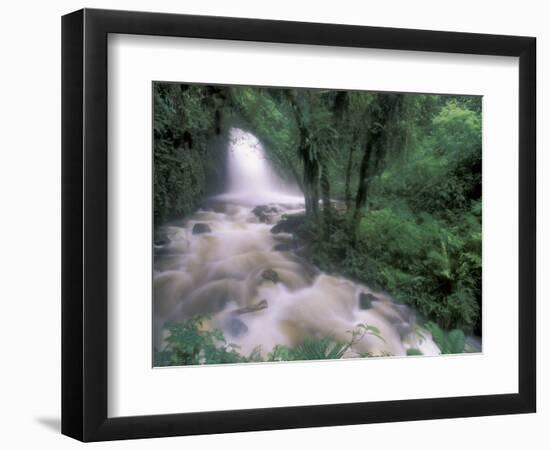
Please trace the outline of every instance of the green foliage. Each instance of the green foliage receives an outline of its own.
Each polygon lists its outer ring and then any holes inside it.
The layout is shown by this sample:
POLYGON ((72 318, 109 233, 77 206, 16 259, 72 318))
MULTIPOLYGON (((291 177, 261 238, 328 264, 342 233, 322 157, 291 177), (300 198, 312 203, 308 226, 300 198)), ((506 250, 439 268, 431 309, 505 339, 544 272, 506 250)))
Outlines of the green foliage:
POLYGON ((306 338, 303 343, 295 347, 290 347, 282 345, 277 345, 268 356, 268 361, 286 361, 315 360, 338 359, 343 357, 345 351, 349 348, 348 344, 337 342, 327 337, 319 339, 311 338, 306 338))
POLYGON ((424 316, 437 321, 443 328, 460 327, 471 332, 475 328, 479 315, 478 292, 481 285, 481 233, 479 221, 472 220, 466 234, 462 228, 454 228, 426 213, 417 216, 402 206, 369 211, 361 223, 360 239, 354 244, 348 230, 349 224, 344 215, 334 218, 329 234, 325 233, 322 224, 309 222, 297 232, 300 239, 310 244, 310 259, 323 270, 343 275, 386 290, 399 300, 413 306, 424 316))
MULTIPOLYGON (((196 316, 184 322, 166 322, 165 327, 169 333, 165 340, 167 345, 164 350, 154 353, 154 365, 158 367, 165 366, 260 362, 265 361, 262 357, 260 347, 255 348, 249 356, 244 356, 239 353, 239 347, 234 344, 227 343, 223 333, 220 329, 207 329, 204 324, 208 318, 204 316, 196 316)), ((273 362, 282 361, 342 359, 348 350, 354 352, 353 347, 367 334, 375 336, 382 340, 380 332, 376 327, 365 324, 360 324, 354 329, 349 331, 350 337, 348 342, 342 343, 328 336, 318 338, 308 337, 301 343, 293 347, 284 345, 276 345, 267 356, 267 361, 273 362)), ((371 355, 365 354, 358 354, 358 356, 365 357, 371 355)))
MULTIPOLYGON (((481 281, 481 124, 479 99, 468 97, 409 96, 403 103, 406 114, 398 120, 407 122, 408 131, 404 141, 397 142, 408 147, 401 153, 388 153, 385 170, 371 181, 368 208, 359 225, 357 240, 353 239, 354 232, 350 224, 350 213, 345 211, 333 217, 328 225, 319 220, 312 221, 302 226, 297 235, 310 246, 310 259, 323 270, 344 275, 386 290, 400 301, 413 305, 422 315, 435 321, 444 329, 457 327, 469 332, 480 331, 481 281)), ((351 96, 349 108, 355 122, 371 100, 363 99, 359 93, 351 96)), ((343 172, 343 155, 339 173, 343 172)))
POLYGON ((458 326, 471 331, 475 326, 479 316, 479 307, 476 295, 481 282, 481 233, 479 221, 471 220, 468 228, 466 223, 459 227, 453 226, 427 213, 416 215, 403 206, 370 211, 363 221, 361 231, 372 268, 369 274, 374 282, 389 291, 400 300, 412 304, 425 316, 433 318, 445 328, 458 326))
POLYGON ((390 168, 381 186, 382 194, 397 197, 406 198, 412 209, 443 215, 452 214, 458 210, 468 209, 471 202, 479 200, 481 196, 481 117, 479 112, 463 108, 454 100, 450 100, 433 119, 430 127, 426 129, 415 150, 407 160, 390 168))
MULTIPOLYGON (((155 366, 182 365, 215 364, 247 362, 249 359, 240 355, 235 346, 227 344, 224 336, 221 330, 218 329, 206 330, 202 328, 207 317, 201 316, 197 316, 189 320, 181 323, 169 322, 164 327, 170 332, 166 340, 167 345, 164 350, 155 354, 155 366)), ((250 359, 255 359, 253 354, 250 359)))
POLYGON ((427 327, 432 334, 432 338, 438 346, 443 354, 452 354, 463 353, 465 349, 465 336, 463 331, 459 329, 454 329, 448 332, 443 331, 438 325, 432 322, 428 322, 427 327))
MULTIPOLYGON (((381 340, 384 341, 380 334, 380 330, 377 327, 366 324, 360 324, 354 329, 347 332, 350 334, 350 340, 346 343, 339 342, 330 337, 315 338, 311 337, 306 338, 302 343, 294 347, 279 345, 275 346, 268 355, 268 361, 289 361, 341 359, 349 351, 355 353, 354 346, 367 334, 375 336, 381 340)), ((361 357, 367 357, 372 355, 366 354, 356 354, 361 357)))
POLYGON ((207 183, 210 175, 216 172, 216 164, 224 163, 219 155, 209 155, 208 145, 210 141, 219 131, 219 119, 224 102, 222 94, 214 88, 206 86, 191 86, 166 83, 154 83, 154 216, 156 221, 164 221, 171 218, 184 216, 193 212, 210 187, 207 183))

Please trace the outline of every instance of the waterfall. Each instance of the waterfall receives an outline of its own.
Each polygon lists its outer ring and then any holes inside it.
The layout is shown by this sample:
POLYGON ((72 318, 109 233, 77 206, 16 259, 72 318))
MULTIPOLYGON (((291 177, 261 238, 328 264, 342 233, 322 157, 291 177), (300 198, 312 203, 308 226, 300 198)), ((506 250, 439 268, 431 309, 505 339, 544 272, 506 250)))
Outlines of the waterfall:
POLYGON ((302 200, 298 189, 282 179, 272 168, 266 154, 264 147, 257 137, 250 133, 237 128, 231 128, 229 132, 228 155, 227 159, 229 180, 228 189, 224 198, 231 198, 253 204, 287 201, 293 202, 302 200))

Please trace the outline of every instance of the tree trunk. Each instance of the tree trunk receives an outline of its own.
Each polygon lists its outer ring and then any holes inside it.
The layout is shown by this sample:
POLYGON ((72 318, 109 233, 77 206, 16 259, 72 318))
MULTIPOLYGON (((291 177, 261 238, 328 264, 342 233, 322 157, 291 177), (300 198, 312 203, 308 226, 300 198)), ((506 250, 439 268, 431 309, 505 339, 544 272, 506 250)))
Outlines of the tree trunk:
POLYGON ((344 199, 345 199, 346 210, 349 211, 351 210, 351 173, 353 164, 353 160, 354 146, 350 144, 348 155, 348 159, 346 168, 345 179, 345 191, 344 195, 345 195, 344 199))
POLYGON ((302 150, 304 169, 304 189, 306 208, 306 214, 307 214, 315 218, 318 216, 318 212, 319 196, 318 189, 319 169, 317 161, 314 159, 307 156, 311 154, 311 150, 307 147, 302 150))
POLYGON ((368 198, 368 190, 370 181, 372 157, 374 150, 375 141, 372 139, 367 139, 365 146, 365 151, 360 166, 358 187, 355 200, 355 206, 352 221, 353 242, 357 241, 360 223, 366 207, 368 198))
POLYGON ((315 217, 316 218, 318 214, 318 205, 319 199, 318 188, 319 166, 311 147, 311 139, 300 108, 291 92, 286 94, 291 105, 298 129, 299 135, 299 145, 298 152, 303 164, 303 186, 306 215, 315 217))
POLYGON ((332 221, 332 210, 330 200, 330 183, 328 170, 328 166, 324 158, 321 162, 321 175, 320 179, 321 191, 323 206, 323 216, 325 228, 328 230, 329 226, 332 221))

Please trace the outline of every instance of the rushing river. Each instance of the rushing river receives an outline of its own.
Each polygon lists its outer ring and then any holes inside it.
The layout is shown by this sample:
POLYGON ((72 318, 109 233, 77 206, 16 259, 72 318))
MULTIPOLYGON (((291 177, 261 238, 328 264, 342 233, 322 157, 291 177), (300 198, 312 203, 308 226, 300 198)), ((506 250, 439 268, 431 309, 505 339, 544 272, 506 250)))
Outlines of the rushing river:
POLYGON ((366 333, 345 356, 367 353, 374 355, 405 355, 408 348, 417 348, 425 355, 435 355, 440 353, 427 330, 418 327, 412 309, 395 302, 387 295, 342 277, 322 273, 299 256, 293 247, 292 235, 284 233, 273 234, 270 229, 285 215, 303 212, 303 198, 297 190, 286 187, 270 168, 260 144, 254 136, 233 128, 228 151, 229 187, 227 193, 210 199, 196 213, 182 221, 165 225, 158 230, 161 237, 155 244, 154 283, 154 345, 157 350, 163 349, 164 332, 161 326, 168 320, 182 321, 199 314, 211 316, 208 326, 222 329, 228 342, 238 345, 240 353, 247 355, 260 346, 263 357, 277 344, 294 345, 301 343, 307 337, 330 337, 342 342, 349 342, 351 331, 361 324, 377 327, 382 338, 366 333))

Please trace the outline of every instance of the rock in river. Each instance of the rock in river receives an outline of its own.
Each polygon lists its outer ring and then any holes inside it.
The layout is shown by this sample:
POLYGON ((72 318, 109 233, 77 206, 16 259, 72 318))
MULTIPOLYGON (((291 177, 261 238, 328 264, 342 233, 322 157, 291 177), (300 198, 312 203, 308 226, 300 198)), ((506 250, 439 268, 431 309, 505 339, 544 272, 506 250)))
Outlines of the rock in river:
POLYGON ((376 298, 375 296, 369 293, 361 292, 359 296, 359 305, 360 309, 370 309, 372 306, 372 301, 377 299, 376 298))
POLYGON ((283 216, 283 219, 278 222, 275 226, 271 228, 271 233, 275 234, 282 233, 292 233, 296 232, 301 225, 305 222, 305 213, 297 213, 295 214, 287 214, 283 216))
POLYGON ((268 223, 273 223, 273 220, 276 219, 278 212, 279 214, 279 210, 276 206, 264 205, 257 205, 252 211, 255 216, 261 221, 259 222, 268 223))
POLYGON ((229 334, 234 337, 237 337, 247 332, 248 331, 248 327, 243 321, 236 317, 232 317, 228 320, 227 325, 229 334))
POLYGON ((274 283, 276 283, 280 281, 279 275, 278 274, 275 270, 271 269, 267 269, 262 272, 262 277, 266 280, 271 281, 274 283))
POLYGON ((209 233, 212 231, 209 225, 204 223, 195 223, 192 229, 192 234, 198 234, 209 233))

